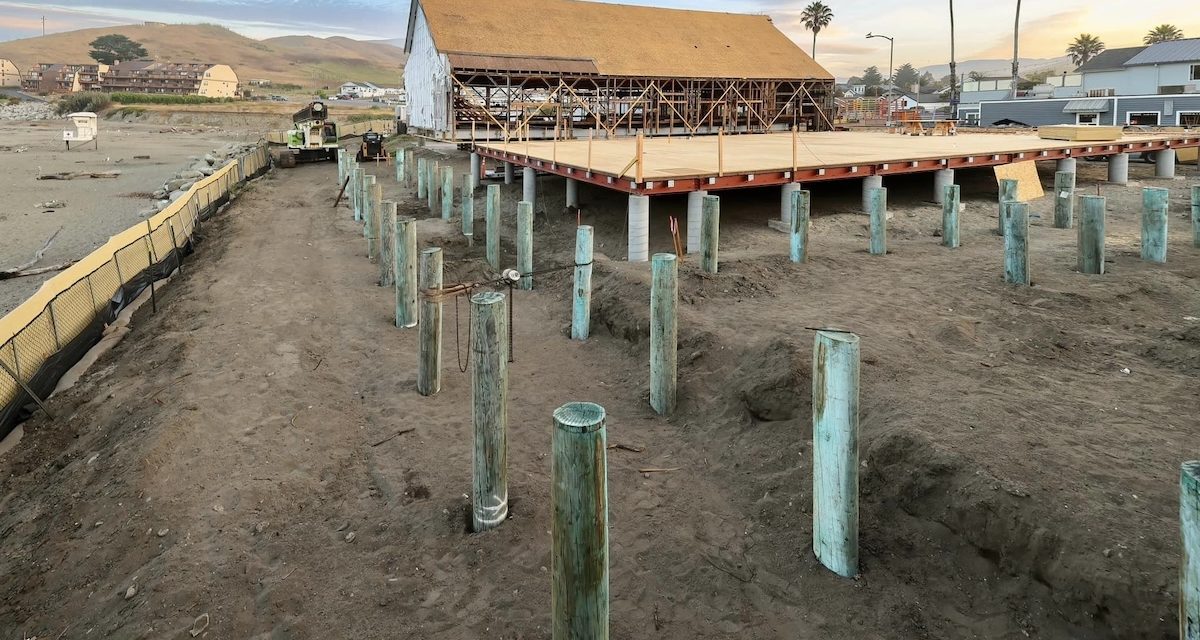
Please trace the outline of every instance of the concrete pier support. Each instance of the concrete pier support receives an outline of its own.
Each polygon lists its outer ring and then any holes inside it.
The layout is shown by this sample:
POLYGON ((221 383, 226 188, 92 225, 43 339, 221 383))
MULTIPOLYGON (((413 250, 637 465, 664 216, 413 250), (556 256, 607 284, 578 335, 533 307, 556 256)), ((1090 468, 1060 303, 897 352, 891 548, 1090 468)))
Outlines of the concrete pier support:
POLYGON ((1128 184, 1129 160, 1129 155, 1126 153, 1111 155, 1108 161, 1108 182, 1123 185, 1128 184))
POLYGON ((1172 149, 1159 150, 1155 155, 1155 174, 1157 178, 1174 178, 1176 171, 1176 151, 1172 149))
POLYGON ((954 184, 955 177, 955 173, 953 169, 942 169, 934 173, 934 201, 939 205, 944 204, 946 189, 947 186, 954 184))
MULTIPOLYGON (((649 196, 631 194, 628 198, 628 230, 629 234, 627 258, 629 262, 645 262, 649 260, 649 196)), ((697 248, 700 242, 697 238, 697 248)))
POLYGON ((482 180, 482 160, 478 153, 472 152, 470 155, 470 174, 473 184, 479 184, 482 180))
POLYGON ((864 214, 869 214, 871 210, 871 195, 873 190, 883 188, 883 180, 882 176, 868 176, 863 179, 862 184, 862 210, 864 214))
POLYGON ((785 225, 790 225, 792 217, 792 207, 794 194, 802 189, 802 184, 793 182, 782 185, 781 190, 780 218, 785 225))
POLYGON ((1077 160, 1074 158, 1065 158, 1057 160, 1056 172, 1067 172, 1076 173, 1077 160))
POLYGON ((706 190, 688 192, 687 207, 687 253, 692 254, 700 251, 701 228, 703 199, 707 194, 706 190))
POLYGON ((504 162, 504 184, 508 184, 510 185, 514 183, 514 165, 509 162, 504 162))
POLYGON ((565 188, 565 203, 567 207, 571 207, 578 208, 579 204, 578 195, 578 188, 579 184, 577 180, 571 178, 567 178, 565 188))
POLYGON ((532 207, 536 208, 536 170, 531 167, 524 167, 522 173, 522 201, 530 203, 532 207))

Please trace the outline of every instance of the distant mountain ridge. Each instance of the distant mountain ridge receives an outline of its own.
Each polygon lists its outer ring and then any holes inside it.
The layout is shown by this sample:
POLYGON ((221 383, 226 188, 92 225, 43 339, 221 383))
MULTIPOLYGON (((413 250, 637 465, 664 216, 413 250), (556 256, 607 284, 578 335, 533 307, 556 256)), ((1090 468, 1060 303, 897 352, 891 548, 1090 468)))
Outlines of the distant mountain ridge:
MULTIPOLYGON (((961 75, 966 75, 976 71, 989 76, 1007 76, 1011 74, 1011 58, 1007 59, 981 59, 958 62, 956 66, 956 72, 961 75)), ((1057 73, 1064 71, 1073 71, 1075 67, 1068 55, 1054 58, 1019 58, 1019 67, 1021 74, 1047 70, 1057 73)), ((943 64, 923 66, 917 70, 921 73, 929 72, 939 79, 949 74, 949 62, 943 64)))

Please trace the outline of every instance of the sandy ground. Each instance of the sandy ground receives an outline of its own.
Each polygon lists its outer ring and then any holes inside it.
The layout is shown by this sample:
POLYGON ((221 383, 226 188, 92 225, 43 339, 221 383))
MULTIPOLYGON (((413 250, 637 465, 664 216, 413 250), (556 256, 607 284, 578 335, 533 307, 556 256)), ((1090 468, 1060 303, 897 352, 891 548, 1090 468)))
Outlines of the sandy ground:
MULTIPOLYGON (((130 336, 74 388, 51 399, 58 420, 34 417, 17 447, 0 458, 1 628, 41 637, 187 638, 196 618, 208 621, 206 638, 549 638, 549 507, 551 411, 568 400, 592 400, 609 410, 608 440, 645 449, 608 451, 613 638, 1037 638, 1163 638, 1175 635, 1178 561, 1177 480, 1179 462, 1198 457, 1195 410, 1200 402, 1200 325, 1183 319, 1200 315, 1200 253, 1189 247, 1181 197, 1196 171, 1173 183, 1169 263, 1150 266, 1137 258, 1138 185, 1102 188, 1109 197, 1109 275, 1091 278, 1074 272, 1074 231, 1049 228, 1049 198, 1034 204, 1032 288, 1002 283, 1002 241, 995 233, 995 183, 985 172, 959 174, 967 207, 958 251, 938 246, 939 209, 927 203, 929 178, 891 179, 891 254, 871 257, 854 185, 817 185, 811 263, 786 262, 787 239, 763 224, 778 213, 777 190, 745 191, 722 199, 721 274, 702 275, 692 259, 680 266, 680 406, 673 418, 658 418, 647 405, 649 265, 624 263, 623 197, 584 187, 582 220, 597 226, 593 337, 584 343, 568 341, 570 276, 550 274, 516 297, 509 414, 510 520, 487 534, 466 533, 471 451, 469 379, 456 368, 455 309, 446 306, 443 390, 429 399, 415 394, 416 333, 391 327, 392 294, 376 286, 377 272, 345 207, 332 208, 334 167, 312 165, 274 174, 253 186, 213 224, 184 274, 161 292, 157 316, 142 308, 130 336), (861 577, 842 580, 820 567, 811 554, 811 331, 813 326, 839 326, 862 334, 861 577), (645 476, 640 467, 680 468, 645 476)), ((482 220, 474 248, 386 178, 385 194, 419 217, 419 242, 447 250, 447 282, 484 279, 482 220)), ((562 212, 562 179, 541 179, 535 269, 570 263, 576 217, 562 212)), ((668 250, 667 213, 683 216, 682 197, 654 201, 652 250, 668 250)), ((1081 164, 1081 187, 1094 189, 1104 164, 1081 164)), ((513 263, 512 213, 505 214, 504 263, 513 263)), ((520 186, 505 188, 504 210, 511 213, 520 186)), ((1135 179, 1153 170, 1135 163, 1135 179)))
MULTIPOLYGON (((89 146, 67 152, 60 137, 67 121, 61 120, 36 122, 0 122, 0 193, 5 194, 0 209, 0 269, 26 263, 56 229, 63 228, 38 266, 78 259, 120 232, 144 219, 138 215, 153 204, 149 194, 160 188, 177 170, 191 164, 189 156, 200 156, 231 141, 246 139, 247 133, 208 129, 171 130, 162 126, 101 121, 99 151, 89 146), (121 171, 116 179, 36 180, 41 173, 121 171), (67 206, 54 209, 40 208, 40 204, 58 200, 67 206), (135 159, 134 155, 149 155, 150 159, 135 159)), ((28 297, 50 274, 0 282, 0 314, 6 313, 28 297)))

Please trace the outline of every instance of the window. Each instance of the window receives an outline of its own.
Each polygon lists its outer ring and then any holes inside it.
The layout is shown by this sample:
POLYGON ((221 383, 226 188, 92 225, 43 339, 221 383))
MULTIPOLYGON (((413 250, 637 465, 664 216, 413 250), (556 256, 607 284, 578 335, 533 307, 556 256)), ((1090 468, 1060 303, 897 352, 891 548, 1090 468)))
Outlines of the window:
POLYGON ((1190 69, 1191 71, 1190 76, 1191 80, 1200 80, 1200 64, 1193 64, 1190 69))
POLYGON ((1131 112, 1127 114, 1127 125, 1158 126, 1160 116, 1159 112, 1131 112))
POLYGON ((1104 89, 1092 89, 1087 91, 1087 97, 1108 97, 1116 95, 1116 90, 1111 88, 1104 89))
POLYGON ((1195 128, 1200 127, 1200 112, 1179 112, 1177 115, 1177 125, 1190 128, 1195 128))
POLYGON ((1077 118, 1076 125, 1099 125, 1099 113, 1077 113, 1077 118))

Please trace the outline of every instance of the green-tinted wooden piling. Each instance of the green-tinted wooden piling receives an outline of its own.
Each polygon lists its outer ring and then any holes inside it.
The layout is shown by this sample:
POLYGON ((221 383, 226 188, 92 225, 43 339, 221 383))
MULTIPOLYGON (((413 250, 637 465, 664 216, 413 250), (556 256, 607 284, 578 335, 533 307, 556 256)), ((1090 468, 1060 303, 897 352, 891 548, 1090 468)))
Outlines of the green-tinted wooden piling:
POLYGON ((447 221, 452 220, 454 199, 454 190, 453 169, 450 165, 441 168, 441 219, 447 221))
POLYGON ((805 263, 808 259, 808 250, 810 226, 810 214, 811 192, 806 190, 796 190, 791 195, 790 260, 795 263, 805 263))
POLYGON ((393 287, 395 264, 394 253, 394 231, 396 226, 397 210, 397 204, 393 201, 384 201, 382 208, 383 214, 380 221, 379 248, 380 286, 385 287, 393 287))
POLYGON ((998 210, 998 235, 1005 235, 1006 219, 1005 220, 1006 210, 1004 206, 1007 202, 1016 201, 1018 193, 1019 184, 1017 180, 1011 179, 1001 179, 999 185, 998 210))
POLYGON ((428 172, 427 163, 427 158, 420 157, 416 159, 417 165, 416 175, 417 185, 417 197, 424 200, 427 196, 427 176, 428 172))
POLYGON ((338 186, 340 187, 345 180, 346 168, 345 160, 346 156, 344 149, 339 148, 337 151, 338 177, 338 186))
POLYGON ((658 253, 652 257, 651 309, 650 328, 650 404, 659 415, 670 415, 676 408, 677 366, 677 324, 676 309, 678 294, 677 258, 674 254, 658 253))
POLYGON ((404 183, 406 187, 412 188, 419 168, 417 167, 415 159, 415 151, 411 148, 404 150, 405 164, 405 179, 404 183))
POLYGON ((1193 241, 1194 248, 1200 248, 1200 186, 1193 186, 1191 193, 1191 217, 1193 241))
POLYGON ((1200 640, 1200 460, 1182 463, 1180 482, 1180 521, 1182 545, 1182 556, 1180 568, 1180 595, 1179 612, 1180 640, 1200 640))
POLYGON ((473 443, 472 519, 474 532, 481 532, 498 526, 508 515, 507 468, 507 455, 508 333, 505 294, 488 290, 471 296, 471 345, 472 367, 473 443))
POLYGON ((461 200, 461 208, 462 214, 461 227, 463 235, 468 238, 469 246, 473 246, 474 198, 474 181, 472 175, 468 174, 463 176, 463 182, 461 200))
POLYGON ((443 283, 443 257, 441 248, 425 248, 420 255, 420 284, 421 294, 419 328, 419 356, 417 382, 418 393, 424 396, 430 396, 440 392, 440 376, 442 349, 442 302, 439 296, 443 283))
POLYGON ((708 273, 717 273, 719 268, 718 263, 719 245, 720 197, 713 195, 706 195, 702 197, 700 252, 700 261, 702 270, 708 273))
POLYGON ((1143 210, 1141 222, 1141 256, 1143 260, 1158 263, 1165 263, 1167 259, 1168 217, 1169 190, 1165 188, 1148 187, 1143 189, 1143 210))
POLYGON ((887 188, 875 188, 870 190, 868 197, 869 203, 870 227, 870 253, 874 255, 885 255, 887 251, 887 188))
POLYGON ((406 328, 416 326, 418 319, 418 290, 417 267, 418 259, 416 233, 416 219, 407 217, 397 217, 394 229, 394 279, 396 299, 396 312, 395 323, 397 327, 406 328))
POLYGON ((1077 268, 1081 273, 1098 275, 1104 273, 1105 263, 1106 197, 1086 195, 1081 197, 1081 206, 1080 219, 1077 234, 1077 268))
POLYGON ((1029 231, 1028 214, 1028 205, 1020 202, 1007 202, 1005 217, 1007 223, 1004 236, 1005 254, 1005 282, 1011 284, 1030 285, 1030 275, 1028 249, 1028 235, 1029 231))
POLYGON ((959 218, 961 206, 960 186, 956 184, 944 185, 943 200, 942 237, 942 245, 951 248, 956 248, 960 246, 960 222, 959 218))
POLYGON ((553 414, 554 428, 552 439, 552 640, 609 640, 609 583, 606 439, 605 410, 594 403, 574 402, 559 407, 553 414))
POLYGON ((1055 228, 1068 229, 1072 227, 1074 222, 1074 192, 1076 184, 1076 176, 1074 172, 1064 171, 1058 171, 1055 175, 1054 195, 1055 199, 1055 204, 1053 225, 1055 228))
POLYGON ((373 262, 378 259, 378 239, 377 235, 378 221, 382 207, 382 185, 377 183, 376 176, 368 176, 368 205, 365 210, 363 231, 367 244, 367 258, 373 262))
POLYGON ((405 149, 400 148, 395 151, 395 173, 396 183, 403 184, 405 180, 406 167, 405 163, 406 159, 405 149))
POLYGON ((489 184, 486 190, 485 213, 486 253, 488 263, 494 271, 499 271, 500 267, 499 260, 500 232, 500 184, 489 184))
POLYGON ((522 201, 517 204, 517 270, 522 276, 517 286, 520 290, 533 290, 533 279, 532 275, 533 267, 533 208, 530 202, 522 201))
POLYGON ((573 340, 586 340, 590 334, 590 314, 593 249, 593 227, 588 225, 582 225, 577 228, 573 293, 571 336, 573 340))
POLYGON ((853 577, 858 573, 859 425, 859 338, 856 334, 833 331, 817 331, 814 344, 812 383, 813 475, 813 547, 815 555, 824 566, 842 577, 853 577))
POLYGON ((437 207, 440 188, 440 166, 438 161, 431 161, 428 166, 428 171, 427 182, 428 184, 427 205, 431 215, 438 215, 439 211, 437 207))
POLYGON ((366 199, 364 196, 366 183, 363 169, 356 166, 352 171, 352 178, 349 187, 352 191, 353 196, 352 200, 354 220, 357 222, 362 220, 362 211, 366 199))

